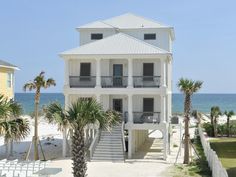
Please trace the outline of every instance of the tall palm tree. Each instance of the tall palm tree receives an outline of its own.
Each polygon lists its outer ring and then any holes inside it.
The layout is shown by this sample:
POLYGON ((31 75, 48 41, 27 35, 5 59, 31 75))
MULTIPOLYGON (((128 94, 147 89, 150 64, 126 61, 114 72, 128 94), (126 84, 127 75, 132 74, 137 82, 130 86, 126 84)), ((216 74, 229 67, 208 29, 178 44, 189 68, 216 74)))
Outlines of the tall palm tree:
POLYGON ((91 124, 99 124, 99 129, 108 129, 117 124, 121 122, 120 114, 114 111, 109 110, 105 112, 102 107, 102 105, 98 103, 95 99, 88 99, 82 98, 71 104, 71 106, 65 111, 58 103, 53 103, 45 109, 46 117, 53 122, 57 122, 60 128, 69 125, 73 129, 72 142, 72 151, 73 169, 73 173, 74 177, 85 177, 86 175, 87 166, 85 157, 86 150, 84 136, 84 129, 86 125, 91 124))
POLYGON ((30 91, 35 90, 35 99, 34 97, 35 103, 35 111, 34 109, 35 114, 34 129, 35 127, 33 140, 34 148, 34 160, 38 160, 39 159, 38 146, 38 140, 39 142, 38 133, 38 109, 40 100, 41 90, 42 88, 46 89, 50 87, 50 86, 54 86, 56 85, 55 80, 51 78, 47 79, 45 77, 45 72, 41 72, 39 75, 34 78, 34 80, 27 83, 23 86, 23 90, 25 91, 28 90, 30 91))
POLYGON ((3 136, 6 146, 6 153, 8 156, 8 147, 10 142, 11 144, 10 155, 12 154, 13 150, 13 141, 18 141, 25 138, 29 133, 30 130, 29 123, 26 119, 19 118, 22 112, 22 108, 21 105, 14 101, 6 98, 2 95, 0 95, 0 136, 3 136))
POLYGON ((234 114, 235 116, 234 111, 230 110, 232 111, 225 111, 224 113, 227 117, 227 135, 229 138, 230 134, 230 119, 234 114))
MULTIPOLYGON (((67 146, 68 142, 67 141, 67 130, 70 126, 65 109, 59 104, 61 103, 56 102, 54 103, 52 103, 45 107, 44 108, 43 110, 45 114, 45 117, 49 123, 56 124, 58 126, 58 130, 62 132, 63 134, 63 143, 67 143, 62 145, 65 146, 63 147, 67 146)), ((63 156, 66 156, 66 149, 67 148, 63 149, 63 156)))
POLYGON ((220 108, 217 106, 213 106, 212 108, 211 106, 211 111, 210 116, 212 120, 211 121, 213 129, 213 136, 216 137, 217 135, 217 126, 218 118, 221 114, 220 108))
POLYGON ((184 118, 185 125, 185 129, 184 138, 185 136, 184 143, 184 164, 189 164, 189 140, 190 142, 189 135, 189 123, 191 111, 191 96, 198 91, 199 91, 202 86, 203 82, 199 81, 195 81, 187 79, 181 78, 178 82, 177 87, 178 85, 179 90, 184 94, 184 114, 185 120, 184 118))

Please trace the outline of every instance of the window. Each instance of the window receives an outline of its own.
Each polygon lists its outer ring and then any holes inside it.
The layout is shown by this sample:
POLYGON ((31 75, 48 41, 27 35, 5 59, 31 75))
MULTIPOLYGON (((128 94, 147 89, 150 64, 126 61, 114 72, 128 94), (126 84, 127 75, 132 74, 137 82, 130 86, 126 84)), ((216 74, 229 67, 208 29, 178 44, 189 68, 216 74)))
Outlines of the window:
POLYGON ((12 82, 13 74, 11 73, 7 73, 7 87, 10 88, 12 87, 12 82))
POLYGON ((91 36, 91 40, 98 40, 103 38, 103 34, 101 33, 92 33, 91 36))
POLYGON ((154 33, 147 33, 149 34, 144 34, 144 40, 155 40, 156 38, 156 34, 154 33))
POLYGON ((90 79, 91 67, 91 63, 80 63, 80 77, 81 75, 80 80, 89 80, 90 79))
POLYGON ((152 81, 153 80, 154 72, 154 64, 152 63, 143 63, 143 80, 146 81, 152 81))
POLYGON ((143 112, 154 112, 154 99, 152 98, 143 98, 143 112))

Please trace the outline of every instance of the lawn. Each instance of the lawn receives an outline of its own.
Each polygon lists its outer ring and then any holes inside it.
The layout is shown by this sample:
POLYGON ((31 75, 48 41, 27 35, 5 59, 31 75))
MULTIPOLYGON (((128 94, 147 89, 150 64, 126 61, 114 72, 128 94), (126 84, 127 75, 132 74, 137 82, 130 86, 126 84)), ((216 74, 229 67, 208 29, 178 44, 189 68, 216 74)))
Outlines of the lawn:
POLYGON ((235 177, 236 175, 236 138, 218 138, 210 141, 211 146, 213 150, 215 150, 218 156, 222 163, 222 164, 226 169, 228 173, 229 177, 235 177))

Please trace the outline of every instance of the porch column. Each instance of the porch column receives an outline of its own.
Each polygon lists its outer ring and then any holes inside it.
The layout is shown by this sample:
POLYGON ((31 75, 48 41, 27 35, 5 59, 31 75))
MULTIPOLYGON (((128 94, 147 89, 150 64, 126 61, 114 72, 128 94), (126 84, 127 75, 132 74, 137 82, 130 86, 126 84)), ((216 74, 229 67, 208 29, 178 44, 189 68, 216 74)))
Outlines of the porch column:
POLYGON ((129 58, 128 61, 128 87, 132 88, 133 86, 133 63, 132 58, 129 58))
POLYGON ((163 59, 161 59, 161 83, 160 81, 161 87, 166 87, 166 61, 163 59))
POLYGON ((100 94, 96 94, 96 98, 97 102, 99 102, 100 104, 101 100, 101 95, 100 94))
POLYGON ((128 131, 128 158, 131 159, 132 158, 133 148, 133 131, 134 130, 130 129, 128 131))
POLYGON ((65 60, 65 65, 64 78, 65 76, 64 81, 65 86, 69 86, 69 60, 65 60))
POLYGON ((161 109, 160 118, 161 122, 165 123, 166 121, 166 96, 164 95, 160 95, 161 99, 161 109))
POLYGON ((128 123, 132 123, 133 121, 133 96, 134 95, 130 94, 128 96, 128 123))
POLYGON ((168 127, 166 124, 163 137, 164 143, 163 142, 164 148, 164 154, 163 154, 164 156, 164 160, 167 160, 168 148, 168 127))
POLYGON ((96 59, 96 87, 99 88, 101 87, 101 63, 100 65, 101 60, 100 62, 101 59, 96 59))
MULTIPOLYGON (((62 155, 64 157, 66 157, 67 153, 67 129, 65 128, 63 128, 63 140, 62 155)), ((67 110, 69 106, 69 95, 67 94, 65 94, 65 109, 67 110)))

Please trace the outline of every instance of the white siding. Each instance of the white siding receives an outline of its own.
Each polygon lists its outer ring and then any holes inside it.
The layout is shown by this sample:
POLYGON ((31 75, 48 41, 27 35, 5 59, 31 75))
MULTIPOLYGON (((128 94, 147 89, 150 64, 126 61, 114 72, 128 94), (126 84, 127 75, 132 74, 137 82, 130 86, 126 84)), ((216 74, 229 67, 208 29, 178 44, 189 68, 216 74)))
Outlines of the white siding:
POLYGON ((146 59, 140 60, 136 59, 134 60, 133 61, 133 75, 136 76, 143 76, 143 63, 154 63, 154 76, 161 76, 161 63, 159 59, 154 60, 152 59, 146 59))
POLYGON ((133 111, 136 112, 142 112, 143 110, 143 98, 154 98, 154 112, 161 112, 161 107, 160 96, 156 95, 134 95, 133 98, 133 111))
POLYGON ((92 59, 76 60, 76 59, 74 60, 70 60, 69 63, 69 75, 72 76, 80 76, 80 63, 91 63, 91 76, 96 76, 96 61, 92 59))
POLYGON ((81 46, 88 43, 96 41, 97 40, 91 40, 91 33, 101 33, 103 34, 103 38, 110 36, 116 33, 117 32, 113 29, 98 29, 92 30, 86 29, 88 30, 81 30, 80 33, 80 44, 81 46))
POLYGON ((122 32, 129 35, 134 37, 138 39, 146 42, 150 44, 158 47, 167 51, 171 51, 171 41, 169 31, 166 29, 132 29, 134 30, 128 29, 130 30, 119 30, 122 32), (147 33, 156 33, 156 40, 144 40, 144 34, 146 34, 147 33))

